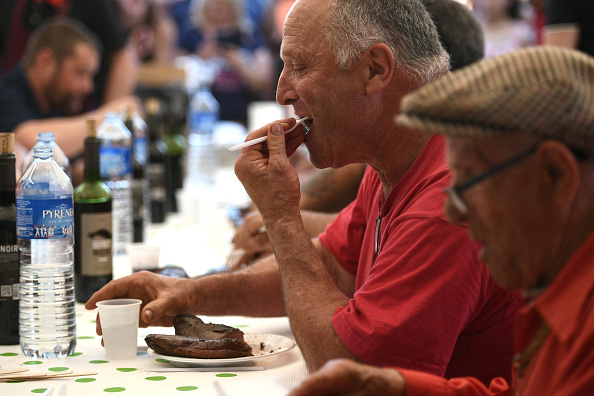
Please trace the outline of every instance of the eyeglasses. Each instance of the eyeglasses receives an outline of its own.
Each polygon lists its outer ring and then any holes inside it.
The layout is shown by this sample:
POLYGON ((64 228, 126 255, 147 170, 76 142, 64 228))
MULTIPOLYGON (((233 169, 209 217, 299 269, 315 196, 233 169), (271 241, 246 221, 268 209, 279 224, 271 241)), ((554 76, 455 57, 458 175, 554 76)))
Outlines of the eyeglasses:
POLYGON ((459 212, 466 215, 468 212, 468 208, 461 196, 462 192, 479 183, 493 176, 511 166, 516 164, 525 158, 535 153, 538 146, 538 143, 528 149, 509 159, 497 165, 483 173, 467 181, 463 185, 449 187, 444 190, 448 197, 459 212))

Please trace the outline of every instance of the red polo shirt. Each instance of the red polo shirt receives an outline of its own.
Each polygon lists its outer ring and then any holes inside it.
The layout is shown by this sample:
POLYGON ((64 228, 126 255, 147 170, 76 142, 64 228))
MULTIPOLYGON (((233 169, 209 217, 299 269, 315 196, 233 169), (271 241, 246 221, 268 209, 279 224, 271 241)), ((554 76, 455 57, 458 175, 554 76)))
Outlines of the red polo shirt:
POLYGON ((319 238, 345 270, 356 276, 356 290, 348 305, 337 309, 332 319, 334 329, 346 347, 363 361, 377 366, 403 367, 449 377, 474 376, 488 383, 493 377, 510 375, 513 352, 513 329, 515 313, 523 303, 519 295, 506 292, 496 286, 487 269, 477 258, 477 247, 470 239, 466 228, 448 223, 443 216, 444 190, 450 183, 450 173, 445 160, 444 137, 434 136, 410 168, 385 198, 382 185, 375 171, 369 167, 360 186, 357 199, 341 213, 319 238))

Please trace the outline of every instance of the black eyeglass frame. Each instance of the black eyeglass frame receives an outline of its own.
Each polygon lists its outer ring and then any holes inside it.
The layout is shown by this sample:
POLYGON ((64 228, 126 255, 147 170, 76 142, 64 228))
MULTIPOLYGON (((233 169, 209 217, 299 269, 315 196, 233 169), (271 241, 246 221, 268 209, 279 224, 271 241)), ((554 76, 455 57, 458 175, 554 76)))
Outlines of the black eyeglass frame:
POLYGON ((461 213, 465 214, 468 212, 468 208, 461 196, 462 192, 479 183, 489 178, 514 165, 529 156, 535 153, 540 143, 541 142, 535 144, 526 150, 495 166, 481 174, 468 180, 460 186, 452 186, 444 189, 444 191, 454 205, 461 213))

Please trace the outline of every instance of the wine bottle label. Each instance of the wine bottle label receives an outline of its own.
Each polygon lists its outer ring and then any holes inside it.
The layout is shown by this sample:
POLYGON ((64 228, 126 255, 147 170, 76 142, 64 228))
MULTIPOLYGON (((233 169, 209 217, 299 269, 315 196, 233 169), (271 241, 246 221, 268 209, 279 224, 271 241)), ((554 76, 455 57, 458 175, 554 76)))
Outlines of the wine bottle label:
POLYGON ((111 213, 81 213, 80 227, 81 245, 81 276, 102 276, 112 274, 112 217, 111 213))
POLYGON ((17 197, 16 201, 17 211, 17 237, 25 239, 57 239, 73 237, 73 226, 74 218, 73 201, 72 197, 59 199, 29 199, 17 197))
POLYGON ((142 220, 144 217, 144 190, 146 182, 144 179, 138 179, 134 178, 131 182, 132 195, 133 205, 133 216, 134 220, 142 220))
POLYGON ((15 244, 8 244, 4 245, 0 245, 0 301, 19 300, 19 265, 18 246, 15 244))
POLYGON ((100 147, 99 151, 100 159, 100 176, 105 179, 121 178, 132 174, 132 170, 131 151, 129 147, 100 147))
POLYGON ((5 284, 0 285, 0 301, 4 301, 19 300, 19 283, 15 283, 17 284, 11 284, 3 285, 5 284))
POLYGON ((18 245, 14 244, 14 245, 10 244, 8 245, 0 245, 0 263, 4 263, 11 262, 11 257, 16 257, 15 263, 16 261, 18 264, 18 245))
POLYGON ((149 182, 151 201, 164 201, 166 196, 165 187, 165 168, 163 164, 148 164, 147 170, 149 182))

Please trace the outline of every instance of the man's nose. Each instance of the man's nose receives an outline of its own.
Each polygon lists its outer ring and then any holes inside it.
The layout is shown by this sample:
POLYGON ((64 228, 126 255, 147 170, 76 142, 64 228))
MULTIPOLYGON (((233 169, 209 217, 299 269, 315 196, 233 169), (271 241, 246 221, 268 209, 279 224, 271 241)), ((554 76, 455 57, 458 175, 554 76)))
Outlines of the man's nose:
POLYGON ((298 96, 294 88, 292 87, 290 79, 286 68, 283 68, 278 82, 276 94, 276 101, 281 105, 290 105, 297 101, 298 96))

